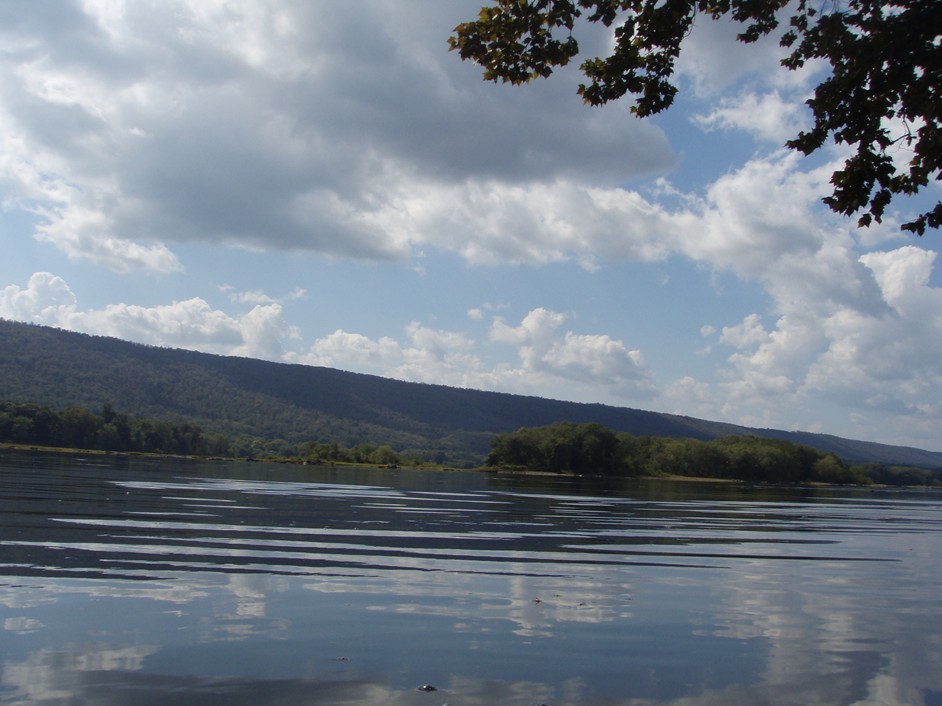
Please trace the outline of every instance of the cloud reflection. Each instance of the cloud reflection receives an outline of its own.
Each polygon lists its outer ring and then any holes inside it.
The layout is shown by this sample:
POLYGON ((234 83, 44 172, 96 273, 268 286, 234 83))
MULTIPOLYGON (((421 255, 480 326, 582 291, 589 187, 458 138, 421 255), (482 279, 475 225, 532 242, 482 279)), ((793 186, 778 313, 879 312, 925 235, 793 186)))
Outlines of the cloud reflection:
POLYGON ((427 681, 438 686, 437 703, 608 706, 683 706, 695 704, 911 704, 929 706, 942 688, 942 632, 931 624, 939 612, 941 515, 931 497, 912 502, 898 494, 700 487, 663 494, 639 484, 623 494, 567 491, 554 479, 552 489, 487 490, 475 475, 473 492, 461 492, 455 475, 446 476, 450 492, 332 483, 185 479, 122 481, 122 504, 99 506, 83 498, 107 495, 114 484, 86 468, 74 487, 56 477, 49 502, 3 511, 0 542, 8 553, 0 581, 4 642, 3 683, 9 703, 64 702, 136 703, 131 694, 181 703, 287 703, 429 705, 429 697, 413 687, 427 681), (214 508, 210 515, 182 519, 177 513, 196 506, 214 508))
POLYGON ((3 686, 10 690, 9 700, 4 697, 4 703, 24 703, 70 702, 85 691, 88 674, 103 672, 117 672, 124 673, 140 671, 144 658, 157 652, 160 648, 153 645, 143 645, 116 647, 97 644, 83 646, 73 645, 65 646, 60 650, 40 650, 32 653, 23 662, 3 662, 3 686))

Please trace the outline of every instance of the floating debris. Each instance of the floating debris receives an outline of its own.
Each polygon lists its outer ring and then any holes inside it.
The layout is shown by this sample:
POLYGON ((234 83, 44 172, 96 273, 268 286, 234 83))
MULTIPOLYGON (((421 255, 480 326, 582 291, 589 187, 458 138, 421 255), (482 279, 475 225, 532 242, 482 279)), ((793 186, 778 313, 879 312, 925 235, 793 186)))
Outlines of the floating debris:
POLYGON ((425 684, 418 687, 417 688, 418 691, 429 692, 433 692, 438 690, 437 687, 430 684, 425 684))

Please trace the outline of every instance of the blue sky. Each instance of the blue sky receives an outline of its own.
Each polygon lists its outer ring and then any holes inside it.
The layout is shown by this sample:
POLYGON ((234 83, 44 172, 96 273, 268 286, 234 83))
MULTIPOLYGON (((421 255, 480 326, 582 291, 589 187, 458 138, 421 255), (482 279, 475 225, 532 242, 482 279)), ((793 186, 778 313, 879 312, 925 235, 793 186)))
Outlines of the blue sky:
MULTIPOLYGON (((668 112, 642 122, 629 115, 626 102, 597 109, 581 104, 575 67, 522 89, 483 82, 478 68, 446 50, 450 30, 476 14, 476 2, 132 2, 93 0, 87 2, 9 3, 0 8, 0 243, 0 316, 157 345, 332 367, 404 379, 670 412, 755 426, 808 430, 937 450, 942 448, 942 290, 936 260, 940 234, 901 235, 897 224, 940 193, 937 187, 864 232, 819 204, 842 153, 837 145, 807 159, 782 148, 808 121, 804 101, 824 74, 821 65, 787 73, 775 40, 745 46, 732 41, 736 26, 702 18, 686 41, 679 67, 680 98, 668 112)), ((610 37, 597 27, 576 34, 586 52, 604 51, 610 37)))

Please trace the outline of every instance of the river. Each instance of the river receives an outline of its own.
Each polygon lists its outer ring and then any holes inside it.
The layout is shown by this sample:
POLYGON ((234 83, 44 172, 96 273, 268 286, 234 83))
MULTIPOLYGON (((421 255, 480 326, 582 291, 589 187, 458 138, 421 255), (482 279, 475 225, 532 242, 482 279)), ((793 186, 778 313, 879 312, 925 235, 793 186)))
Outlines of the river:
POLYGON ((499 476, 467 472, 327 468, 265 464, 5 454, 0 457, 0 704, 253 704, 479 706, 844 705, 942 706, 942 495, 931 491, 836 488, 775 488, 724 483, 499 476))

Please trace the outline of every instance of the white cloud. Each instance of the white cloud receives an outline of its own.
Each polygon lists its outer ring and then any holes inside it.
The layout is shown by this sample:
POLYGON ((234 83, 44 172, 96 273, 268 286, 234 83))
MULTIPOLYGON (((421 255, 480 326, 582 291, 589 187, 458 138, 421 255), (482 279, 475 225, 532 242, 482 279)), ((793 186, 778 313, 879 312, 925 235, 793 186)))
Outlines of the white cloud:
POLYGON ((128 273, 137 270, 147 270, 159 273, 168 273, 181 271, 183 267, 176 255, 162 243, 147 245, 111 237, 98 237, 99 233, 83 229, 73 221, 57 218, 54 222, 38 226, 36 234, 38 240, 49 242, 54 244, 71 259, 85 259, 115 272, 128 273))
MULTIPOLYGON (((518 326, 510 326, 500 317, 495 317, 491 330, 491 340, 523 346, 528 352, 534 348, 544 349, 550 345, 554 338, 555 330, 565 322, 565 315, 541 307, 530 311, 524 318, 518 326)), ((533 354, 520 356, 528 357, 535 362, 533 354)))
POLYGON ((229 297, 230 301, 237 303, 266 304, 270 304, 275 302, 274 298, 260 290, 254 290, 243 292, 230 292, 229 297))
POLYGON ((883 406, 889 409, 907 408, 918 414, 918 410, 934 409, 938 415, 937 391, 942 383, 942 289, 930 286, 929 278, 936 254, 911 245, 891 251, 870 253, 859 258, 873 273, 889 309, 875 312, 846 309, 838 312, 825 323, 831 344, 827 352, 809 371, 809 379, 816 389, 836 391, 868 406, 883 406))
POLYGON ((567 331, 560 337, 557 331, 566 320, 565 315, 543 308, 537 308, 529 312, 518 326, 509 326, 501 317, 494 317, 490 336, 492 341, 516 346, 521 365, 517 375, 532 376, 538 380, 545 377, 586 384, 598 390, 607 387, 610 393, 636 399, 651 397, 654 388, 640 350, 628 350, 623 342, 602 334, 585 335, 567 331))
POLYGON ((242 340, 242 344, 231 350, 229 354, 275 361, 280 361, 284 355, 282 339, 298 340, 301 334, 297 328, 286 324, 283 317, 283 307, 279 304, 273 303, 266 305, 258 305, 246 314, 238 318, 238 325, 242 340))
POLYGON ((785 100, 779 92, 766 93, 761 95, 751 92, 746 92, 735 97, 722 99, 709 113, 692 116, 695 123, 708 130, 725 129, 735 129, 745 131, 758 139, 782 145, 788 140, 796 137, 808 124, 806 117, 807 109, 801 102, 785 100))
POLYGON ((19 10, 0 29, 4 40, 19 48, 0 62, 0 177, 10 200, 44 214, 46 220, 35 235, 72 256, 118 271, 147 268, 166 273, 182 267, 166 243, 203 242, 368 259, 406 258, 421 243, 456 246, 410 224, 389 228, 384 218, 397 207, 389 194, 420 194, 430 181, 467 189, 479 182, 510 188, 517 184, 579 178, 596 184, 669 167, 675 160, 663 134, 651 124, 628 122, 619 109, 587 111, 563 82, 504 92, 477 79, 478 70, 447 51, 445 41, 455 23, 474 13, 474 2, 421 8, 363 3, 178 3, 150 6, 129 2, 92 2, 70 8, 69 29, 57 14, 39 5, 19 10))
POLYGON ((356 369, 365 366, 371 367, 376 366, 383 367, 391 361, 395 364, 399 363, 403 357, 401 349, 396 341, 388 337, 383 337, 375 341, 361 334, 348 332, 338 329, 327 336, 316 341, 306 355, 293 359, 294 361, 314 365, 334 367, 352 366, 356 369))
POLYGON ((304 354, 289 353, 285 358, 292 362, 343 368, 351 371, 377 374, 409 381, 438 383, 463 387, 490 386, 488 373, 483 370, 480 360, 472 353, 475 343, 463 334, 431 329, 412 321, 406 329, 406 341, 401 343, 390 337, 381 337, 375 340, 361 334, 338 330, 323 338, 317 339, 304 354))
POLYGON ((544 354, 542 361, 551 370, 563 376, 600 385, 604 381, 615 387, 631 387, 636 394, 649 385, 643 356, 638 349, 628 350, 622 341, 612 339, 607 335, 578 335, 567 331, 562 342, 558 342, 544 354))
POLYGON ((720 341, 735 348, 747 348, 760 345, 768 340, 769 336, 761 324, 761 318, 756 314, 749 314, 739 325, 723 327, 720 341))
POLYGON ((937 253, 912 246, 905 246, 894 251, 886 252, 873 252, 862 255, 859 260, 872 271, 888 304, 897 310, 911 317, 917 317, 925 321, 931 321, 939 318, 940 291, 929 287, 930 278, 937 253))
POLYGON ((826 61, 818 60, 807 61, 805 66, 795 71, 788 70, 779 63, 788 54, 788 50, 780 46, 779 39, 788 26, 790 8, 786 7, 779 15, 780 25, 777 30, 753 43, 738 42, 735 36, 747 26, 724 17, 716 21, 705 15, 699 15, 692 30, 683 42, 676 66, 678 76, 685 81, 690 81, 696 94, 701 97, 714 97, 742 84, 760 83, 787 92, 806 92, 810 82, 818 80, 827 67, 826 61))
POLYGON ((405 182, 391 188, 388 202, 375 212, 363 216, 376 229, 384 229, 394 241, 426 244, 459 253, 468 262, 479 265, 546 264, 575 261, 588 270, 596 269, 598 260, 606 258, 648 260, 662 259, 670 253, 670 244, 663 236, 670 223, 670 216, 663 208, 646 200, 639 194, 625 189, 593 187, 567 180, 511 185, 495 180, 481 181, 470 180, 459 184, 433 182, 423 183, 420 188, 405 182))
POLYGON ((60 322, 66 328, 83 331, 94 331, 102 335, 108 335, 144 343, 162 343, 170 346, 215 348, 240 345, 241 339, 238 322, 223 312, 214 309, 200 297, 152 307, 124 304, 112 304, 100 310, 73 313, 60 322))
MULTIPOLYGON (((483 265, 578 263, 589 271, 609 260, 659 261, 677 253, 718 270, 729 270, 744 278, 771 281, 784 271, 791 281, 796 273, 789 268, 818 267, 814 258, 828 250, 828 260, 844 259, 843 269, 857 267, 853 250, 857 247, 846 230, 846 224, 820 205, 836 161, 803 172, 799 154, 781 150, 755 158, 710 184, 702 194, 677 194, 674 209, 626 188, 603 188, 565 180, 509 186, 499 181, 470 181, 459 184, 427 182, 419 189, 404 181, 387 195, 387 202, 374 212, 360 214, 370 229, 383 229, 393 242, 431 245, 456 252, 471 263, 483 265)), ((829 287, 835 291, 858 285, 858 275, 834 278, 829 287)), ((871 236, 872 245, 898 236, 878 227, 871 236)))
POLYGON ((672 386, 664 396, 680 406, 686 400, 702 409, 706 396, 717 401, 709 416, 734 414, 733 422, 790 428, 803 418, 803 428, 814 426, 806 410, 809 405, 856 411, 841 433, 866 438, 907 438, 912 443, 932 446, 942 415, 937 393, 942 385, 942 290, 931 286, 930 276, 937 253, 910 245, 895 250, 872 252, 859 257, 862 269, 831 267, 818 272, 809 266, 789 288, 786 277, 797 277, 792 268, 768 289, 777 296, 773 303, 780 314, 772 330, 766 330, 758 313, 749 315, 737 324, 723 327, 719 342, 734 349, 725 372, 726 379, 711 386, 712 395, 704 395, 702 386, 672 386), (841 288, 813 282, 816 278, 847 279, 841 288))
POLYGON ((111 304, 99 310, 80 310, 75 294, 63 279, 50 273, 40 272, 31 276, 26 288, 8 284, 0 293, 0 316, 75 331, 110 336, 141 343, 198 350, 214 353, 280 360, 283 354, 282 342, 298 338, 298 330, 284 322, 282 305, 275 303, 255 306, 245 314, 236 317, 215 308, 199 297, 151 307, 129 304, 111 304))
POLYGON ((283 297, 276 298, 259 289, 240 292, 232 291, 232 288, 228 286, 223 286, 219 289, 228 293, 229 300, 235 303, 263 305, 286 302, 305 298, 307 294, 305 289, 297 287, 283 297))
POLYGON ((736 40, 736 35, 744 30, 745 25, 724 19, 715 21, 704 14, 698 16, 691 32, 685 39, 676 64, 678 76, 691 80, 698 94, 703 95, 719 93, 746 77, 760 75, 764 76, 785 71, 779 63, 784 53, 775 37, 768 37, 751 44, 746 44, 736 40))
POLYGON ((406 329, 404 343, 388 337, 373 339, 363 335, 339 330, 315 342, 306 354, 290 354, 286 357, 294 362, 336 367, 417 382, 428 382, 481 389, 511 391, 585 401, 597 401, 601 385, 606 388, 612 399, 647 399, 653 394, 653 386, 640 351, 630 350, 620 341, 603 334, 589 335, 557 331, 567 319, 564 315, 540 307, 528 313, 518 326, 511 326, 498 316, 494 318, 490 332, 490 344, 510 344, 520 363, 516 366, 505 363, 487 365, 484 357, 491 352, 487 341, 476 341, 462 333, 431 329, 413 321, 406 329))
POLYGON ((24 321, 40 324, 57 325, 59 321, 74 312, 76 305, 76 297, 63 279, 48 272, 37 272, 31 276, 25 288, 12 284, 5 287, 0 294, 0 317, 12 320, 24 321))

